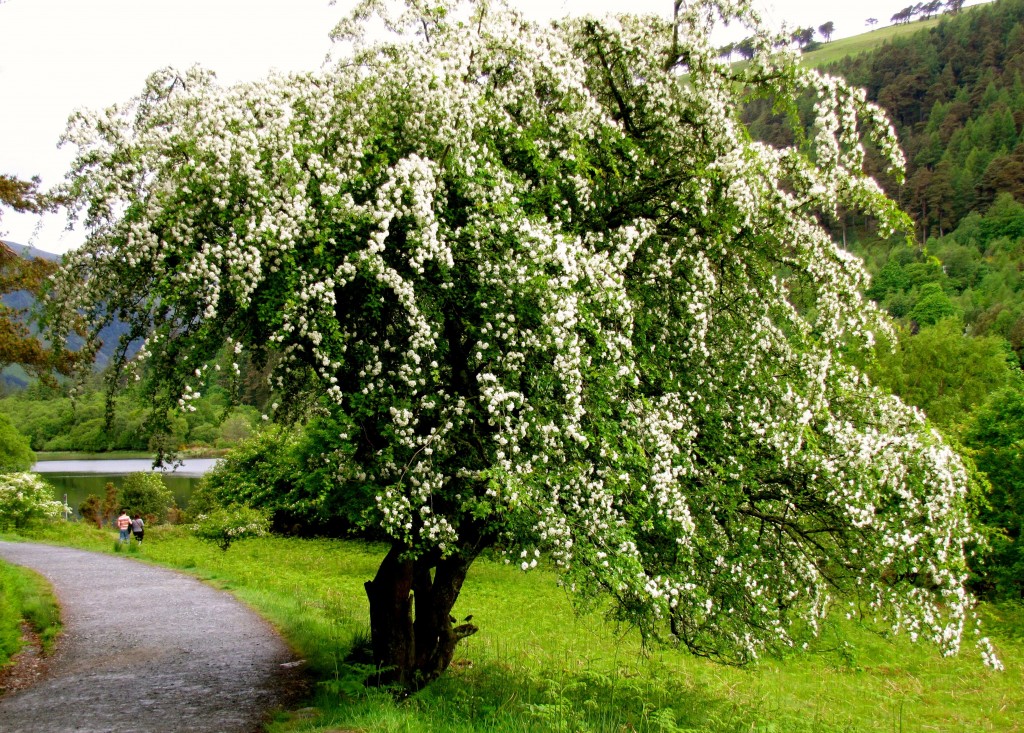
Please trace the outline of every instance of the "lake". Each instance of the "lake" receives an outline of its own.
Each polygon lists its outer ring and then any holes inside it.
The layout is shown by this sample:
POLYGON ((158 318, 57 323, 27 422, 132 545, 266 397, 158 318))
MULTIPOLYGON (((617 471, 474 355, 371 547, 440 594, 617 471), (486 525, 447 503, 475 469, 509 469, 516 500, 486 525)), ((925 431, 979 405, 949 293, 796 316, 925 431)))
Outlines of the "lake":
MULTIPOLYGON (((109 481, 119 487, 128 473, 153 471, 152 459, 140 458, 84 458, 82 459, 48 460, 38 461, 31 470, 42 475, 55 489, 55 499, 62 500, 67 494, 67 502, 74 512, 90 493, 102 498, 105 494, 105 486, 109 481)), ((162 471, 165 482, 172 492, 179 508, 186 508, 192 493, 203 475, 213 467, 217 459, 209 458, 186 459, 174 471, 166 470, 162 471)))

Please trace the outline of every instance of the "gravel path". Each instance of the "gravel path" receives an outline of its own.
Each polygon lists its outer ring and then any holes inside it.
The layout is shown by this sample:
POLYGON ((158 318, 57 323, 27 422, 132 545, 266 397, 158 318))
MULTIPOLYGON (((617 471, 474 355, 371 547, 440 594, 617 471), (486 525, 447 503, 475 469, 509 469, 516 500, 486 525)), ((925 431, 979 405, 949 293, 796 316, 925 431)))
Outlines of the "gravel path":
POLYGON ((121 557, 37 544, 0 542, 0 559, 34 569, 51 581, 62 606, 64 632, 45 679, 32 687, 0 699, 0 731, 7 733, 119 732, 151 733, 251 733, 259 730, 269 711, 285 703, 294 681, 291 651, 267 623, 226 593, 214 589, 188 576, 121 557))

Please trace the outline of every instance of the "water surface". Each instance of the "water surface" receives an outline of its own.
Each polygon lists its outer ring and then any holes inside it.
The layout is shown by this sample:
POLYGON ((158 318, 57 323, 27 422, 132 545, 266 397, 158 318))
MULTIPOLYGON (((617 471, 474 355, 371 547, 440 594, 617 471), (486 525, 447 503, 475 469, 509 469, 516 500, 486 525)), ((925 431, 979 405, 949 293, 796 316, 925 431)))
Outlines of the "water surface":
MULTIPOLYGON (((154 471, 152 459, 136 458, 96 459, 83 459, 40 460, 31 469, 34 473, 47 474, 75 475, 80 474, 126 475, 130 473, 154 471)), ((209 471, 218 460, 214 458, 189 458, 183 460, 180 466, 159 469, 167 476, 199 477, 209 471)))
MULTIPOLYGON (((55 499, 65 500, 75 512, 90 493, 103 499, 108 481, 119 488, 129 473, 154 471, 151 458, 84 458, 82 459, 48 460, 38 461, 31 470, 40 474, 55 488, 55 499)), ((204 474, 212 468, 217 459, 207 458, 189 458, 175 468, 156 469, 162 474, 165 483, 171 491, 179 508, 187 508, 190 497, 204 474)))

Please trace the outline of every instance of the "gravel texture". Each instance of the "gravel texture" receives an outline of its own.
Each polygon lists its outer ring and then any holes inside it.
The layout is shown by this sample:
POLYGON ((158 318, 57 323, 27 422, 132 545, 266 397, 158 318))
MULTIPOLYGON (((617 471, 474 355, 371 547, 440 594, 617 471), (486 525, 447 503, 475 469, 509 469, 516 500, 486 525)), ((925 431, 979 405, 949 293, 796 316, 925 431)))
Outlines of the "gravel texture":
POLYGON ((51 581, 61 605, 64 631, 43 680, 0 699, 0 731, 6 733, 129 732, 249 733, 260 730, 270 711, 287 703, 297 684, 292 652, 264 620, 226 593, 218 591, 186 575, 117 556, 35 544, 0 542, 0 559, 34 569, 51 581))

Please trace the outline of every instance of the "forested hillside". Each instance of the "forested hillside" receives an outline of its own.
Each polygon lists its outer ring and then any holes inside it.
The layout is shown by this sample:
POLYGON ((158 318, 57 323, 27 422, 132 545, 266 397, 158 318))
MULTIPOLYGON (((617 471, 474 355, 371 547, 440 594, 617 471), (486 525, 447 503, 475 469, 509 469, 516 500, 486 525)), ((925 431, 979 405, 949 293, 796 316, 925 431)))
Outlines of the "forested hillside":
MULTIPOLYGON (((1024 512, 1024 484, 1018 468, 1024 443, 1024 392, 1021 381, 1024 348, 1024 0, 1002 0, 945 18, 919 33, 896 38, 869 52, 832 63, 823 69, 865 89, 868 97, 888 111, 908 160, 904 181, 888 174, 868 150, 868 162, 874 176, 913 218, 914 232, 881 240, 869 223, 839 211, 832 225, 835 237, 865 259, 874 277, 867 293, 898 321, 895 345, 883 339, 876 363, 867 366, 874 379, 921 409, 950 437, 960 441, 994 485, 978 512, 992 530, 995 553, 981 589, 1018 597, 1024 589, 1024 555, 1017 546, 1024 512)), ((757 99, 750 102, 745 115, 753 135, 774 145, 794 141, 781 121, 782 114, 807 116, 812 100, 798 110, 779 110, 773 99, 757 99)))
POLYGON ((907 181, 901 186, 879 174, 888 191, 915 217, 920 237, 948 234, 969 212, 988 209, 1002 192, 1020 199, 1024 196, 1024 148, 1018 144, 1024 109, 1024 1, 1002 0, 955 16, 920 34, 899 38, 874 53, 835 63, 825 70, 839 74, 864 90, 888 111, 897 129, 908 162, 907 181))

